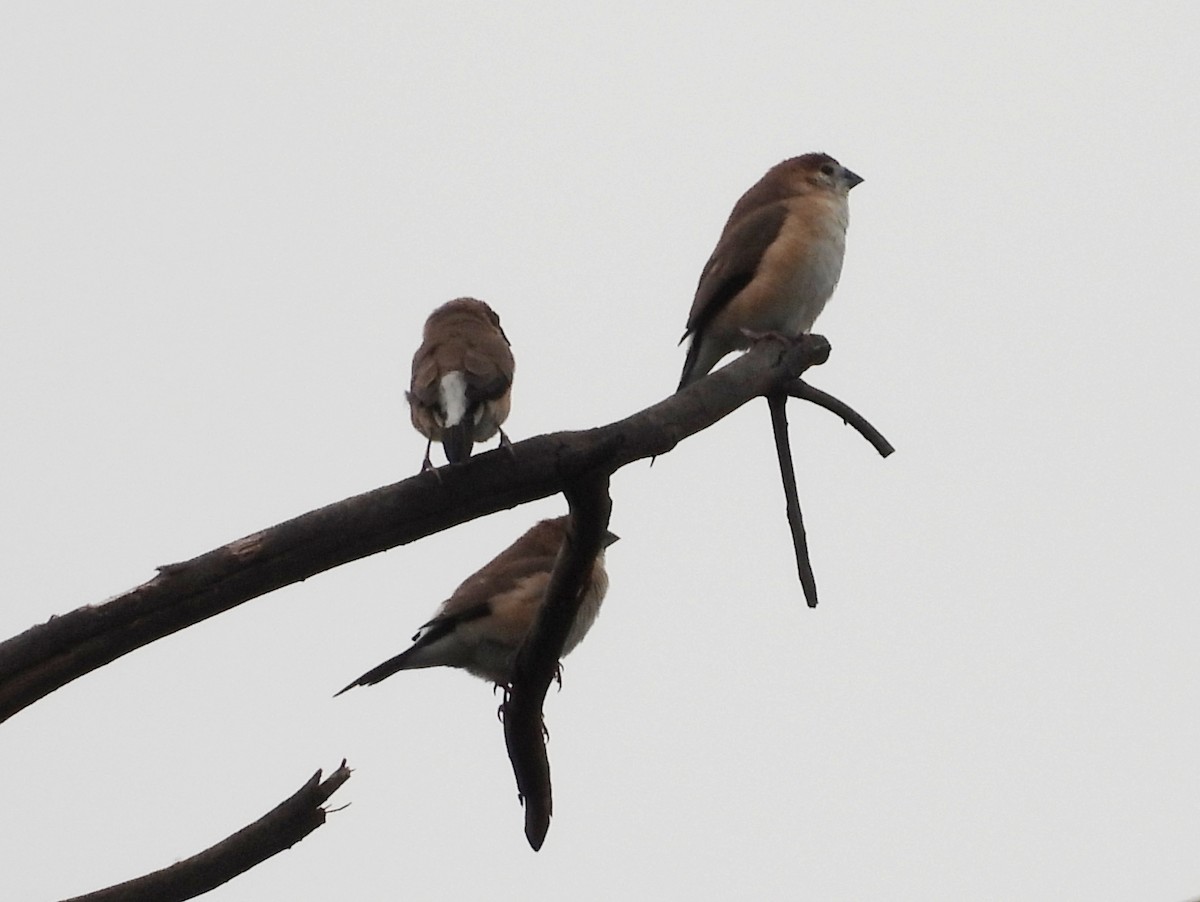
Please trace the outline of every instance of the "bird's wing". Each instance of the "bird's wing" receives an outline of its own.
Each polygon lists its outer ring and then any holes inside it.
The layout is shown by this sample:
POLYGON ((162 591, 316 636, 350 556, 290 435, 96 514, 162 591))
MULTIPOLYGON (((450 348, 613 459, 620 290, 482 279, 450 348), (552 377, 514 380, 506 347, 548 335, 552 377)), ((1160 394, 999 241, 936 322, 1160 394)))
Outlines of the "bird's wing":
POLYGON ((471 342, 462 357, 463 370, 466 376, 468 401, 473 404, 502 397, 512 384, 514 369, 514 360, 508 344, 498 333, 471 342))
POLYGON ((410 393, 428 408, 439 405, 440 379, 449 372, 460 371, 465 376, 468 403, 473 404, 502 397, 511 385, 515 366, 510 347, 502 335, 496 331, 481 335, 472 335, 467 340, 437 341, 422 345, 413 360, 410 393))
POLYGON ((413 358, 412 375, 409 394, 425 407, 433 409, 439 405, 439 381, 444 372, 438 352, 438 345, 423 344, 413 358))
POLYGON ((779 235, 788 213, 785 203, 777 202, 759 208, 727 227, 701 274, 693 304, 690 311, 684 336, 700 333, 752 280, 766 251, 779 235))

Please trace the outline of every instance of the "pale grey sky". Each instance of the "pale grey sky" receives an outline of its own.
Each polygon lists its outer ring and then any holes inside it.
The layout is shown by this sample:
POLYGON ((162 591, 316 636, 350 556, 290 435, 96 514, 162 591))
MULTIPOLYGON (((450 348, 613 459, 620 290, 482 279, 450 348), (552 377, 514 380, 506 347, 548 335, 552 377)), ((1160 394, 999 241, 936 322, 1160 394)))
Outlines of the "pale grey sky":
POLYGON ((765 404, 755 403, 668 455, 615 477, 610 596, 547 706, 556 813, 544 850, 529 851, 490 687, 459 672, 417 672, 332 700, 336 688, 398 650, 456 584, 562 500, 511 511, 297 584, 153 645, 64 688, 2 725, 4 899, 60 899, 159 868, 221 839, 345 756, 356 772, 333 803, 353 803, 300 845, 210 895, 212 899, 562 898, 1180 900, 1200 894, 1200 666, 1196 660, 1198 224, 1197 6, 1183 3, 1079 12, 1078 5, 737 4, 728 6, 222 3, 5 4, 0 41, 0 494, 5 636, 148 579, 155 567, 417 471, 424 443, 409 426, 401 395, 424 316, 444 299, 474 293, 499 310, 518 359, 511 436, 604 423, 658 400, 673 390, 684 355, 677 345, 699 271, 734 200, 775 161, 804 151, 827 150, 867 179, 854 193, 844 281, 818 325, 835 352, 810 379, 870 416, 900 450, 886 462, 826 412, 793 405, 793 439, 822 606, 805 609, 794 574, 765 404))

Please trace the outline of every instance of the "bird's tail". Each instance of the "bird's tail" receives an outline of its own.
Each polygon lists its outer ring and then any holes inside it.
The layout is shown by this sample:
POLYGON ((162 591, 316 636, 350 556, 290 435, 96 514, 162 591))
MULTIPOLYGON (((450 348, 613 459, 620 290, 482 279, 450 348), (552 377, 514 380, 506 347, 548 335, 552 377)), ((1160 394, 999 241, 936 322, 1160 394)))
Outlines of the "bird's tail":
POLYGON ((682 390, 702 376, 696 369, 699 357, 700 345, 699 336, 693 335, 686 356, 677 392, 682 390))
POLYGON ((357 686, 373 685, 402 670, 423 665, 415 665, 412 659, 412 653, 414 649, 410 648, 404 652, 386 661, 365 673, 335 694, 336 697, 357 686))
POLYGON ((446 426, 443 431, 443 445, 447 459, 452 464, 461 463, 470 457, 473 446, 473 425, 471 416, 467 416, 452 426, 446 426))
POLYGON ((470 457, 473 444, 473 433, 477 404, 472 401, 468 379, 463 371, 455 370, 443 375, 439 383, 439 402, 444 415, 444 424, 442 430, 442 444, 448 460, 451 464, 461 463, 470 457))

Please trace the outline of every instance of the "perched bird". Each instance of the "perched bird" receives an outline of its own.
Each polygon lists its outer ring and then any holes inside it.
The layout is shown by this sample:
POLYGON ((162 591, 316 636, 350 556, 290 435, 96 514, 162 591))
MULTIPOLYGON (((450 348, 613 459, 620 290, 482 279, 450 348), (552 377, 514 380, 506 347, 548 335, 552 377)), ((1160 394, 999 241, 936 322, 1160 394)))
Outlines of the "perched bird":
MULTIPOLYGON (((544 593, 570 521, 569 516, 540 521, 476 573, 467 578, 439 608, 435 616, 418 630, 410 648, 362 675, 338 694, 356 686, 374 684, 401 670, 442 666, 457 667, 483 679, 502 685, 510 684, 514 659, 542 606, 544 593)), ((593 624, 608 587, 604 550, 619 538, 607 531, 585 590, 584 598, 563 650, 563 657, 576 647, 593 624)))
POLYGON ((414 427, 429 440, 422 469, 431 469, 430 450, 434 440, 442 443, 448 461, 452 464, 468 460, 473 445, 500 433, 502 446, 509 441, 500 426, 509 415, 515 362, 509 344, 496 313, 485 302, 465 297, 446 303, 434 310, 425 323, 422 343, 413 356, 411 386, 406 394, 414 427))
POLYGON ((754 339, 770 332, 795 337, 808 332, 833 292, 841 273, 848 222, 848 192, 864 180, 825 153, 810 153, 779 162, 739 199, 726 223, 715 248, 701 274, 682 340, 691 337, 679 390, 707 374, 726 353, 748 347, 754 339))

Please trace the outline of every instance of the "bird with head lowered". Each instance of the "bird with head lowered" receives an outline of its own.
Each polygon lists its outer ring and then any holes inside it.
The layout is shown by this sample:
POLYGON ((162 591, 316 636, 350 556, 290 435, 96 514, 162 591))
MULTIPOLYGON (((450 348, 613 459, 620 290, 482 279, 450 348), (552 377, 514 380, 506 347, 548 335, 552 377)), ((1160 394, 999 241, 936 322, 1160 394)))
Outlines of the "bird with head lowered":
POLYGON ((431 469, 430 451, 433 441, 442 442, 449 464, 461 463, 469 458, 474 443, 487 440, 499 432, 502 445, 509 442, 501 427, 509 414, 515 364, 508 339, 495 312, 488 304, 473 298, 463 297, 446 303, 434 310, 425 323, 422 342, 413 357, 410 389, 406 394, 414 427, 428 439, 423 469, 431 469))

